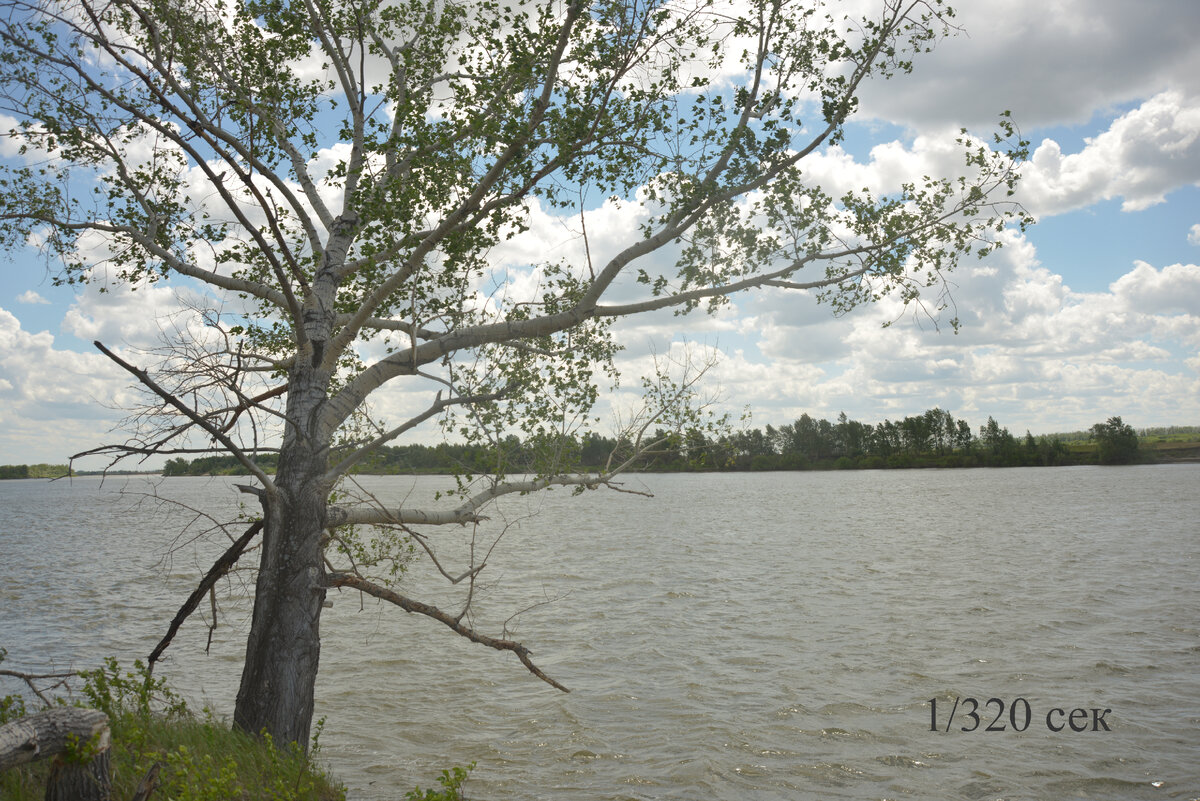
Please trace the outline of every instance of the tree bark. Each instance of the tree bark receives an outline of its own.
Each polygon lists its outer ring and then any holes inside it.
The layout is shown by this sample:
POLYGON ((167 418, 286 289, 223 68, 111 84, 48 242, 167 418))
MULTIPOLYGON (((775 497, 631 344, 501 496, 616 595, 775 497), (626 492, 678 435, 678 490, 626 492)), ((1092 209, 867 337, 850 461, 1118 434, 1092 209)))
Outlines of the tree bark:
POLYGON ((111 794, 110 741, 108 717, 98 710, 73 707, 56 707, 0 726, 0 771, 47 757, 56 757, 47 786, 46 801, 109 801, 111 794), (90 756, 86 761, 61 756, 77 748, 86 749, 90 756))
POLYGON ((313 711, 313 700, 320 653, 319 619, 325 597, 321 541, 325 526, 327 492, 320 482, 325 464, 312 465, 312 456, 301 461, 281 459, 277 479, 278 495, 266 502, 263 546, 245 662, 234 714, 234 725, 252 734, 268 733, 279 743, 295 742, 306 748, 313 711))
POLYGON ((319 620, 326 594, 323 548, 330 488, 324 479, 328 458, 328 437, 315 422, 326 398, 329 374, 319 369, 319 347, 289 377, 287 423, 274 482, 275 492, 263 495, 264 521, 261 559, 257 579, 253 614, 241 681, 234 711, 234 726, 253 734, 268 733, 279 744, 294 742, 304 748, 308 746, 320 652, 319 620))
POLYGON ((59 757, 55 759, 46 787, 45 801, 111 801, 111 779, 110 748, 106 745, 85 763, 59 757))

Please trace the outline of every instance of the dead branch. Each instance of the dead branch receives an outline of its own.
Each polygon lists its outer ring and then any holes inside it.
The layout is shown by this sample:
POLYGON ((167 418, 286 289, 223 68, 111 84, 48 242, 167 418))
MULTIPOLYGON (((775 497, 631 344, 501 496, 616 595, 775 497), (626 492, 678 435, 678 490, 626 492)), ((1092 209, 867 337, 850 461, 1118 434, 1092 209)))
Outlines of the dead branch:
POLYGON ((135 491, 122 487, 118 492, 119 496, 137 499, 134 503, 137 507, 148 500, 161 507, 172 507, 191 514, 193 518, 179 529, 171 541, 168 553, 169 557, 186 545, 191 544, 219 530, 232 544, 236 538, 227 530, 232 523, 223 523, 211 514, 182 501, 160 495, 158 489, 161 485, 161 480, 151 484, 148 491, 135 491), (202 520, 207 521, 212 526, 184 539, 197 523, 202 520))
POLYGON ((242 413, 252 408, 266 408, 261 406, 264 401, 284 395, 288 392, 288 384, 282 384, 267 391, 252 397, 246 397, 235 385, 230 388, 239 396, 239 404, 225 409, 214 410, 204 416, 213 417, 220 414, 230 414, 229 420, 219 429, 224 433, 228 433, 234 426, 242 413))
POLYGON ((504 620, 502 631, 506 637, 509 631, 509 624, 525 613, 537 608, 555 603, 568 596, 570 591, 551 597, 545 597, 544 600, 532 603, 514 613, 504 620))
POLYGON ((206 431, 233 455, 269 490, 273 489, 273 483, 263 470, 250 458, 246 452, 233 443, 225 433, 179 400, 176 396, 164 389, 150 377, 148 373, 123 360, 98 341, 93 341, 94 346, 128 372, 135 376, 141 383, 206 431))
POLYGON ((327 579, 327 587, 349 587, 396 605, 410 613, 419 613, 437 620, 471 641, 499 650, 513 651, 531 673, 562 692, 571 692, 568 688, 548 676, 531 661, 529 650, 523 645, 515 641, 490 637, 477 632, 436 607, 410 599, 384 587, 349 573, 340 572, 328 574, 327 579))
POLYGON ((185 620, 196 609, 204 595, 212 589, 216 581, 232 567, 253 538, 263 527, 263 522, 259 521, 250 526, 247 530, 213 565, 197 587, 181 607, 172 621, 166 634, 148 657, 147 671, 152 671, 155 663, 169 645, 185 620))
POLYGON ((135 789, 134 795, 132 796, 131 801, 147 801, 156 788, 157 789, 160 783, 158 775, 165 763, 157 760, 151 767, 135 789))
POLYGON ((65 685, 67 680, 78 675, 76 672, 45 673, 30 673, 5 669, 0 669, 0 676, 16 678, 24 682, 29 688, 45 705, 49 706, 53 703, 44 693, 65 685), (55 680, 53 684, 47 687, 39 688, 35 683, 36 681, 55 680))

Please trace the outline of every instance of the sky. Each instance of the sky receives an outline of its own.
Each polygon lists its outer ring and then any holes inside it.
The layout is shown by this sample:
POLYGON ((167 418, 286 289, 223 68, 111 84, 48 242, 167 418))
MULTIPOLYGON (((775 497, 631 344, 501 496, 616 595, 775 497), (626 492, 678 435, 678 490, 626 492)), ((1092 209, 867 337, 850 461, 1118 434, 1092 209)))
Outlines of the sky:
MULTIPOLYGON (((1017 435, 1081 430, 1117 414, 1136 428, 1200 424, 1200 47, 1200 4, 1188 0, 1130 3, 1119 0, 967 0, 956 10, 963 30, 917 62, 914 74, 868 86, 844 144, 810 159, 807 173, 836 195, 849 188, 890 185, 899 176, 952 173, 959 156, 952 143, 960 127, 988 136, 1000 111, 1008 110, 1033 149, 1017 197, 1039 222, 1025 232, 1005 233, 1005 247, 981 261, 970 257, 949 275, 952 309, 933 319, 888 299, 839 317, 804 295, 763 292, 742 296, 716 316, 663 314, 619 324, 616 332, 625 349, 617 360, 629 387, 656 354, 696 349, 716 355, 704 386, 735 416, 749 410, 751 427, 789 423, 804 413, 833 420, 841 412, 866 423, 899 418, 938 406, 978 428, 990 415, 1017 435), (948 323, 954 314, 963 324, 956 334, 948 323)), ((133 399, 128 377, 91 346, 94 339, 128 351, 153 345, 161 323, 180 307, 188 287, 164 283, 134 291, 52 286, 52 265, 27 252, 0 256, 0 464, 64 463, 71 455, 123 437, 117 427, 133 399)), ((512 253, 565 253, 574 246, 563 222, 543 213, 512 253)), ((424 401, 398 390, 379 399, 380 413, 395 420, 420 410, 424 401)), ((632 220, 614 211, 602 229, 588 221, 597 249, 629 229, 632 220)), ((431 428, 414 434, 415 441, 436 441, 441 434, 431 428)))

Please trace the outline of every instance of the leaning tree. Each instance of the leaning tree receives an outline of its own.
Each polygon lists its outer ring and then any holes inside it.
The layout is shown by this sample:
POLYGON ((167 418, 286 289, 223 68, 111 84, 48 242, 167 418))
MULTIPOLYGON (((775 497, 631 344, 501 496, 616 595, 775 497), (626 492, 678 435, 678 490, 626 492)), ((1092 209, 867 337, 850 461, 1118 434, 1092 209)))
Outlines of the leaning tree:
POLYGON ((203 289, 192 324, 174 325, 170 347, 138 357, 99 347, 135 376, 151 400, 133 416, 134 434, 108 453, 139 456, 225 451, 255 478, 263 519, 238 544, 261 537, 254 606, 234 723, 288 741, 307 742, 319 656, 319 622, 327 588, 350 586, 434 617, 478 642, 513 651, 537 673, 520 643, 485 636, 456 616, 410 599, 364 566, 385 542, 426 544, 430 527, 476 523, 502 495, 560 485, 603 486, 651 445, 654 431, 690 421, 694 376, 647 384, 649 399, 604 470, 579 473, 564 446, 614 375, 615 320, 667 310, 715 309, 745 290, 815 294, 840 312, 891 293, 908 302, 940 304, 947 272, 964 253, 988 253, 1004 225, 1028 221, 1011 196, 1024 146, 1003 116, 994 144, 963 135, 960 175, 921 178, 884 193, 861 190, 833 198, 806 176, 804 159, 840 142, 864 81, 896 77, 952 27, 952 12, 938 0, 879 0, 872 16, 848 16, 815 0, 545 0, 4 0, 0 21, 0 116, 21 152, 0 173, 0 234, 9 247, 39 246, 59 264, 59 281, 141 284, 163 280, 203 289), (380 501, 348 506, 333 492, 340 479, 378 447, 437 424, 466 441, 490 444, 495 470, 427 509, 380 501), (511 245, 549 216, 578 234, 575 256, 518 264, 511 245), (374 393, 398 385, 429 392, 421 411, 383 424, 363 413, 374 393), (600 211, 634 220, 626 242, 595 248, 600 211), (502 457, 514 433, 540 457, 514 466, 502 457), (398 536, 353 540, 352 526, 396 526, 398 536))

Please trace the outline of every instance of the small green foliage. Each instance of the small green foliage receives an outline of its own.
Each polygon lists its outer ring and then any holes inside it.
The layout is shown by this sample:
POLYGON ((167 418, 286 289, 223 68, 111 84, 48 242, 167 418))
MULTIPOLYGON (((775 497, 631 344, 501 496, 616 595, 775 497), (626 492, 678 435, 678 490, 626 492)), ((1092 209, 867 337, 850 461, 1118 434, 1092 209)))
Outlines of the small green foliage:
POLYGON ((313 724, 313 731, 310 740, 310 747, 309 751, 310 755, 315 755, 319 752, 321 747, 320 743, 320 739, 323 733, 327 718, 322 716, 313 724))
POLYGON ((86 740, 81 740, 75 733, 68 733, 66 737, 66 748, 61 757, 65 763, 80 765, 84 765, 92 761, 100 750, 100 743, 103 732, 96 732, 86 740))
MULTIPOLYGON (((124 671, 114 659, 108 659, 100 669, 81 674, 85 679, 82 702, 109 715, 112 747, 113 798, 128 798, 153 765, 160 764, 159 785, 154 797, 179 801, 344 801, 345 789, 336 785, 293 743, 281 748, 268 736, 258 738, 229 728, 206 709, 201 719, 191 715, 182 699, 168 688, 162 680, 153 678, 139 661, 131 671, 124 671)), ((49 762, 42 761, 0 773, 0 797, 8 801, 34 801, 43 797, 49 762)), ((26 707, 20 697, 8 696, 0 700, 0 722, 23 715, 26 707)), ((97 741, 72 743, 66 759, 85 762, 94 754, 97 741)))
POLYGON ((422 789, 418 787, 405 794, 406 801, 465 801, 466 797, 462 791, 462 786, 468 777, 470 771, 475 768, 476 763, 472 762, 465 767, 461 766, 455 766, 451 769, 442 771, 438 779, 441 789, 422 789))
POLYGON ((179 797, 204 801, 242 797, 244 789, 238 780, 236 767, 231 757, 217 764, 211 754, 194 755, 186 745, 182 745, 165 755, 166 774, 175 778, 179 797))
POLYGON ((26 714, 26 709, 23 697, 11 694, 0 697, 0 725, 25 716, 26 714))
POLYGON ((133 671, 122 671, 116 659, 109 657, 104 661, 104 667, 80 673, 85 682, 83 692, 92 707, 104 712, 112 719, 132 712, 146 718, 153 711, 158 711, 168 717, 180 717, 187 714, 187 707, 182 698, 169 689, 162 678, 155 679, 142 661, 135 661, 133 671))
MULTIPOLYGON (((0 725, 25 716, 26 712, 25 700, 21 695, 11 694, 10 695, 0 696, 0 725)), ((7 655, 7 651, 0 647, 0 664, 4 661, 7 655)))

